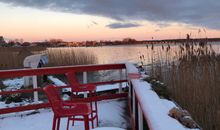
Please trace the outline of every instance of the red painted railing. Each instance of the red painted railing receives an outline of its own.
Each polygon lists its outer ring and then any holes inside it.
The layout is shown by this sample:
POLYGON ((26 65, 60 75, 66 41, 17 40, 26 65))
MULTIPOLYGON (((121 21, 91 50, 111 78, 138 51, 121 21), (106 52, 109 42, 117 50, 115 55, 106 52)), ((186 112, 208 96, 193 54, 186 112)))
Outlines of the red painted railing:
MULTIPOLYGON (((51 67, 40 68, 36 69, 24 69, 10 70, 6 70, 0 71, 0 78, 10 78, 27 76, 40 75, 45 75, 60 74, 64 74, 70 71, 81 72, 97 71, 102 70, 117 70, 125 69, 125 64, 105 64, 101 65, 89 65, 71 66, 51 67)), ((35 104, 23 106, 14 107, 10 108, 1 108, 0 110, 0 114, 5 114, 14 112, 18 112, 22 111, 38 109, 43 108, 50 107, 49 103, 38 103, 40 104, 35 104)), ((23 90, 9 91, 4 91, 0 92, 0 95, 8 95, 18 93, 31 93, 35 91, 42 91, 42 88, 38 88, 34 89, 23 90)), ((97 100, 112 99, 122 97, 127 97, 127 93, 120 93, 118 94, 114 94, 102 96, 98 96, 93 98, 92 100, 97 100)), ((98 85, 105 84, 109 84, 127 82, 127 81, 125 78, 124 80, 110 81, 104 82, 100 82, 92 83, 98 85)), ((68 88, 68 86, 61 86, 58 88, 68 88)))

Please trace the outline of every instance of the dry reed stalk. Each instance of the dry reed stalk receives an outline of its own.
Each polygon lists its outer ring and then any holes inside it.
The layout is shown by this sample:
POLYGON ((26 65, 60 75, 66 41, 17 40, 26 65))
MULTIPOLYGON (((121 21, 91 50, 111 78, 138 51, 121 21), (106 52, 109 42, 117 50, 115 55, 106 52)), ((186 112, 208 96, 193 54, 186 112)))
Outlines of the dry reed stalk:
POLYGON ((48 54, 49 58, 49 64, 46 66, 61 66, 72 65, 89 64, 93 64, 97 63, 97 59, 95 55, 91 53, 85 51, 81 49, 75 48, 51 48, 33 47, 0 47, 0 69, 14 69, 23 68, 23 61, 25 57, 30 55, 33 54, 39 54, 44 53, 48 54))
POLYGON ((165 61, 161 63, 162 59, 156 61, 152 60, 153 67, 151 71, 151 76, 159 79, 167 85, 169 90, 176 101, 185 109, 189 110, 193 117, 201 126, 205 130, 220 130, 220 121, 219 123, 220 115, 220 86, 219 88, 220 80, 220 55, 216 55, 211 47, 212 46, 185 45, 181 45, 178 54, 176 51, 176 58, 172 59, 170 53, 174 53, 175 50, 170 49, 166 52, 165 61))

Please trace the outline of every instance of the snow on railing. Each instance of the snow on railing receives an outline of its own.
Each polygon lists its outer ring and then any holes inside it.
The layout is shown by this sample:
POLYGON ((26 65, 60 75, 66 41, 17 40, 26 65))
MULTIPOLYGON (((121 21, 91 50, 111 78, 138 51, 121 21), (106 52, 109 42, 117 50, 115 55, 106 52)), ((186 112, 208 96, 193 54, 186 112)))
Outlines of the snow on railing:
POLYGON ((133 65, 129 63, 126 63, 126 67, 128 75, 129 85, 129 96, 130 110, 132 114, 133 123, 134 129, 139 130, 141 130, 148 129, 144 127, 148 127, 151 130, 186 130, 189 128, 186 128, 176 120, 172 118, 168 115, 168 111, 166 107, 162 101, 159 97, 152 89, 149 83, 146 82, 139 79, 140 75, 137 68, 133 65), (146 121, 143 120, 145 119, 146 121))

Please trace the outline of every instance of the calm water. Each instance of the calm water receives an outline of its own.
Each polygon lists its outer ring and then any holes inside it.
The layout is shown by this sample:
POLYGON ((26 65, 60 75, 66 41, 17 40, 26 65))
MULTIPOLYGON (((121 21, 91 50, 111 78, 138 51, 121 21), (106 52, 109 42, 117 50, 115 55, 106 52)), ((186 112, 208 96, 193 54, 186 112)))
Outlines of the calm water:
MULTIPOLYGON (((93 53, 98 59, 98 63, 101 64, 114 63, 129 62, 140 63, 140 56, 144 55, 144 59, 141 60, 146 64, 151 63, 153 58, 154 60, 158 59, 167 59, 169 58, 171 60, 177 56, 179 52, 179 46, 177 45, 171 45, 170 47, 172 51, 168 53, 169 52, 166 52, 167 45, 163 45, 165 46, 162 49, 162 45, 154 45, 153 49, 152 51, 152 47, 150 44, 148 47, 145 45, 136 45, 134 46, 131 45, 127 46, 114 46, 94 47, 88 47, 76 48, 74 49, 79 49, 87 51, 93 53)), ((220 43, 214 43, 216 44, 212 44, 213 51, 214 49, 216 53, 220 53, 220 43)))

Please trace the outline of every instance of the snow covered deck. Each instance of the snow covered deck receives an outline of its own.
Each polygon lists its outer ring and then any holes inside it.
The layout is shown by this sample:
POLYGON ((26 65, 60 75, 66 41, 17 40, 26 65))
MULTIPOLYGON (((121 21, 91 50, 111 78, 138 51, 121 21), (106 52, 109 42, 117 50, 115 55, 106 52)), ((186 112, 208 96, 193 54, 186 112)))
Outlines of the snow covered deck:
MULTIPOLYGON (((51 109, 41 109, 37 111, 40 113, 31 114, 29 114, 34 112, 22 112, 11 115, 12 116, 6 115, 1 115, 0 118, 0 130, 50 130, 52 129, 52 125, 53 113, 51 109)), ((118 100, 110 100, 102 101, 98 102, 99 118, 99 126, 102 127, 116 127, 126 129, 130 128, 129 123, 129 117, 125 115, 126 111, 127 103, 126 99, 120 99, 118 100), (107 113, 111 113, 112 114, 107 114, 107 113)), ((70 126, 69 128, 72 130, 84 130, 84 126, 83 122, 76 121, 74 127, 70 126)), ((67 120, 68 119, 65 118, 61 119, 61 123, 60 130, 62 130, 66 129, 67 120)))
MULTIPOLYGON (((27 76, 40 75, 63 74, 73 70, 80 72, 94 71, 103 70, 107 70, 126 69, 127 73, 126 74, 128 79, 115 81, 92 83, 98 85, 98 91, 107 90, 117 88, 119 90, 117 94, 112 94, 100 95, 96 96, 93 100, 99 101, 98 107, 100 109, 98 113, 100 118, 100 126, 120 127, 126 129, 131 127, 134 130, 144 130, 146 126, 151 130, 189 130, 182 125, 176 120, 168 116, 168 111, 173 107, 175 107, 175 104, 169 101, 164 99, 160 99, 158 95, 153 91, 151 87, 148 83, 141 80, 137 69, 134 65, 130 64, 110 64, 106 65, 73 66, 65 67, 46 68, 36 69, 13 70, 5 71, 0 71, 0 78, 15 77, 27 76), (128 82, 129 92, 123 92, 121 87, 125 86, 121 82, 128 82), (116 98, 128 97, 126 101, 122 100, 122 101, 114 99, 116 98), (107 86, 106 84, 112 84, 107 86), (115 100, 108 100, 113 99, 115 100)), ((27 130, 47 130, 51 129, 52 123, 52 112, 47 109, 51 105, 48 103, 41 103, 39 104, 33 104, 25 106, 17 106, 13 108, 0 108, 0 116, 11 115, 16 115, 23 112, 21 111, 40 109, 40 113, 35 114, 21 117, 17 116, 13 117, 13 116, 2 119, 0 119, 0 130, 27 130), (8 114, 13 113, 15 114, 8 114)), ((18 90, 6 92, 0 92, 0 95, 5 95, 19 93, 32 93, 37 91, 42 91, 42 88, 36 88, 38 89, 22 90, 18 90)), ((65 89, 69 87, 64 84, 59 82, 52 77, 54 84, 58 85, 60 89, 65 89)), ((83 125, 81 123, 77 123, 74 129, 80 130, 83 129, 83 125)), ((66 126, 66 121, 64 118, 60 125, 64 130, 66 126)))

